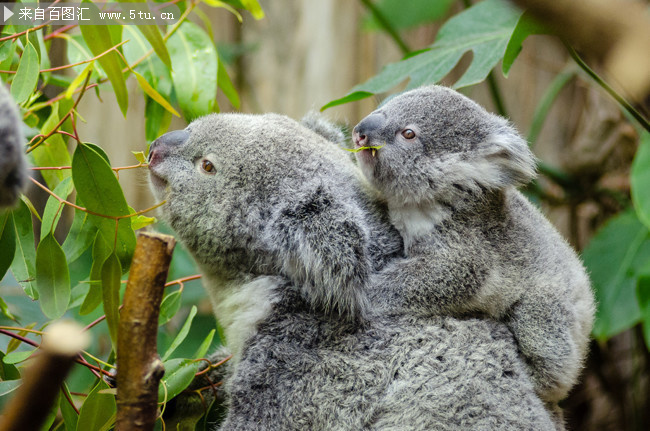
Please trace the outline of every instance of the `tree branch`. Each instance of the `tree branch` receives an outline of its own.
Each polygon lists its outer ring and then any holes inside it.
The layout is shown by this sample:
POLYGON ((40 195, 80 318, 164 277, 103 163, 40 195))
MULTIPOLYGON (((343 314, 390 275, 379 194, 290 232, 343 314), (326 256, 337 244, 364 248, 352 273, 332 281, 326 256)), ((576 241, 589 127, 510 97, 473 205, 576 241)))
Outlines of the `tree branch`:
POLYGON ((150 233, 140 233, 138 239, 124 297, 119 326, 117 352, 117 410, 116 429, 123 431, 139 430, 144 431, 152 431, 157 416, 158 384, 165 370, 157 352, 157 335, 159 311, 175 241, 172 236, 150 233))

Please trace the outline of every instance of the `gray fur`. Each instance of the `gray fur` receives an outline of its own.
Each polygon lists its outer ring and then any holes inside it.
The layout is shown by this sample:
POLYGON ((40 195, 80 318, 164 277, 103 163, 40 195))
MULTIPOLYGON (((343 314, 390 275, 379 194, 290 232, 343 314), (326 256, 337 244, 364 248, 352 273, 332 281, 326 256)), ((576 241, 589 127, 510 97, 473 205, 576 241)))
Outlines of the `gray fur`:
POLYGON ((150 167, 154 191, 158 198, 167 200, 162 213, 192 253, 203 271, 204 283, 234 354, 226 387, 231 404, 221 430, 495 430, 554 430, 549 412, 535 393, 512 336, 504 324, 489 319, 418 316, 408 311, 382 309, 374 292, 391 293, 392 286, 378 284, 373 275, 401 256, 402 242, 344 151, 287 117, 270 114, 261 116, 221 114, 197 119, 185 130, 164 135, 151 146, 150 167), (201 167, 206 157, 216 169, 207 174, 201 167))
POLYGON ((17 108, 13 100, 5 88, 4 84, 0 83, 0 208, 14 205, 17 199, 27 182, 28 172, 23 147, 25 143, 25 139, 21 129, 22 122, 19 117, 17 108))
POLYGON ((576 254, 538 210, 515 188, 530 181, 535 176, 535 160, 526 143, 506 120, 489 113, 473 101, 447 87, 431 86, 410 91, 397 96, 365 118, 354 129, 355 142, 360 146, 384 146, 373 153, 364 149, 357 156, 362 171, 388 202, 390 217, 405 241, 407 259, 389 266, 379 276, 379 285, 390 287, 376 292, 387 308, 406 310, 417 315, 482 313, 506 323, 512 331, 531 370, 536 389, 542 398, 552 403, 563 399, 576 381, 585 357, 594 314, 594 301, 587 275, 576 254), (408 139, 402 134, 408 129, 415 131, 415 137, 408 139))

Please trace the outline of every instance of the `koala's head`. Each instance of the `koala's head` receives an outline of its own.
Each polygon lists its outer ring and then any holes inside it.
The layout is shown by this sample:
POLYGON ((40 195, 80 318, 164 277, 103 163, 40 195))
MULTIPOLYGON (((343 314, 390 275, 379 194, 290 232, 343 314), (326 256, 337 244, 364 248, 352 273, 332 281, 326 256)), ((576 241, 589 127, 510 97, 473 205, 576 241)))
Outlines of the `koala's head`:
POLYGON ((356 310, 361 297, 357 280, 363 280, 372 265, 399 251, 401 244, 396 233, 370 234, 385 229, 380 216, 372 212, 357 169, 344 151, 317 133, 284 116, 276 115, 213 114, 194 121, 186 129, 167 133, 152 144, 149 156, 149 167, 153 189, 158 199, 168 201, 161 208, 162 218, 169 223, 194 256, 203 272, 225 279, 247 275, 285 275, 301 287, 310 301, 329 310, 356 310))
POLYGON ((353 138, 357 147, 384 146, 376 150, 365 149, 356 154, 364 174, 383 194, 393 205, 413 205, 442 203, 452 205, 459 199, 464 199, 469 194, 481 194, 485 191, 526 184, 535 176, 535 160, 526 143, 505 119, 489 113, 476 103, 452 89, 440 86, 428 86, 403 93, 393 98, 362 120, 353 130, 353 138))

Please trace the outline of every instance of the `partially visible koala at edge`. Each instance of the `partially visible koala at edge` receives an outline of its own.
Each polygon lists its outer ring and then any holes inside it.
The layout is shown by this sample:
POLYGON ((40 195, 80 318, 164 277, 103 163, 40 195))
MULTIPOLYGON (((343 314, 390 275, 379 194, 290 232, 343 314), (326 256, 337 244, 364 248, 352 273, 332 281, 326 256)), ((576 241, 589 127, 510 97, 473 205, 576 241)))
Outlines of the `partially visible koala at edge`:
POLYGON ((27 183, 28 175, 27 163, 23 149, 25 139, 21 129, 22 122, 20 119, 16 105, 6 89, 3 83, 0 82, 0 208, 13 206, 27 183))
POLYGON ((379 271, 402 254, 402 241, 347 153, 319 135, 287 117, 276 115, 213 114, 194 121, 185 129, 164 134, 152 145, 149 157, 152 186, 157 199, 167 199, 161 213, 198 262, 217 318, 225 330, 226 343, 234 355, 225 387, 228 397, 228 412, 219 430, 494 430, 557 430, 550 412, 536 394, 512 336, 505 324, 486 319, 439 316, 420 317, 410 313, 384 312, 370 298, 370 290, 390 292, 391 286, 373 286, 367 273, 379 271))
POLYGON ((354 143, 361 151, 356 153, 361 170, 387 203, 391 220, 403 236, 407 258, 382 272, 381 283, 390 286, 394 294, 383 298, 394 303, 388 307, 402 307, 416 314, 479 312, 503 321, 510 327, 530 368, 538 392, 545 401, 559 402, 576 382, 586 354, 594 317, 594 300, 588 276, 577 255, 549 222, 516 188, 531 181, 535 175, 535 159, 526 142, 505 119, 489 113, 475 102, 453 90, 442 86, 429 86, 405 92, 393 98, 362 120, 353 130, 354 143))

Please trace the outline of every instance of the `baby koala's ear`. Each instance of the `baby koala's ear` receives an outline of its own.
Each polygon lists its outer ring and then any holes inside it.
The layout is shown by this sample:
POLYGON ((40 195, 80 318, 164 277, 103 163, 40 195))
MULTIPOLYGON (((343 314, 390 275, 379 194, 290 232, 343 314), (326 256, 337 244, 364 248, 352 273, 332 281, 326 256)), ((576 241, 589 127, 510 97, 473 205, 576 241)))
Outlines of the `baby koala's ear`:
POLYGON ((490 182, 492 187, 499 188, 510 186, 522 186, 528 183, 536 177, 536 160, 527 143, 513 128, 508 125, 498 129, 496 133, 491 134, 480 147, 482 156, 492 167, 493 174, 490 182))

